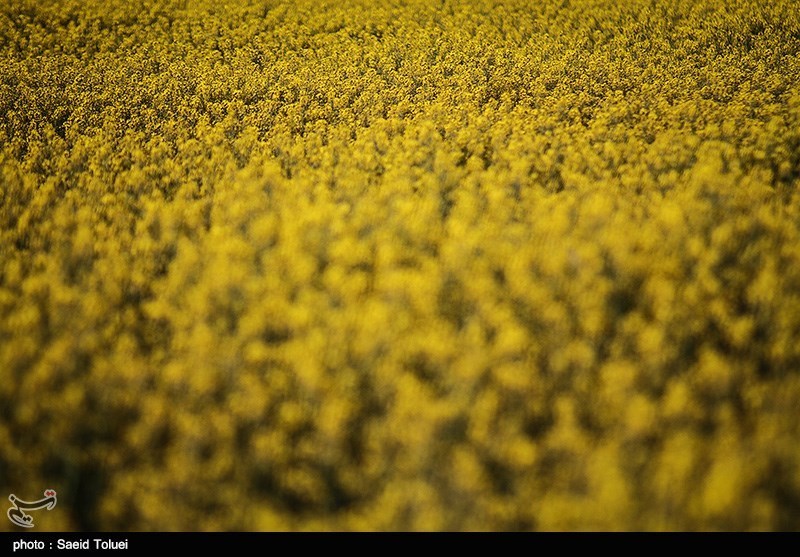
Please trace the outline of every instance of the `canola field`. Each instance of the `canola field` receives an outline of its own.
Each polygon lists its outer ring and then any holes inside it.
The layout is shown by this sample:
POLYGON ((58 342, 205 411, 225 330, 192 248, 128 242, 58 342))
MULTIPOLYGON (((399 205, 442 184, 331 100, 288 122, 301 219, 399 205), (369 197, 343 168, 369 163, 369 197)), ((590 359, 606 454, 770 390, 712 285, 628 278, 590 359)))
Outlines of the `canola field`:
MULTIPOLYGON (((0 497, 38 498, 47 487, 59 492, 56 508, 32 512, 38 530, 799 530, 800 518, 800 10, 795 0, 292 0, 5 0, 0 7, 0 497)), ((3 517, 0 530, 17 528, 3 517)))

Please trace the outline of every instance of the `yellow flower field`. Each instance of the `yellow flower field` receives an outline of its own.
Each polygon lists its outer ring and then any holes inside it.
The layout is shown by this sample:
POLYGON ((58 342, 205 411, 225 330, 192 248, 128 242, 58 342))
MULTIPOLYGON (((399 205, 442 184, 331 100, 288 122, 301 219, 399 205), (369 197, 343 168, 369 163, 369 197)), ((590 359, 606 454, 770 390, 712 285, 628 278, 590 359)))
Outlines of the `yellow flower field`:
POLYGON ((142 0, 5 0, 0 7, 0 497, 37 498, 46 487, 58 491, 57 507, 33 512, 38 530, 798 530, 800 517, 800 13, 795 0, 354 0, 142 0))

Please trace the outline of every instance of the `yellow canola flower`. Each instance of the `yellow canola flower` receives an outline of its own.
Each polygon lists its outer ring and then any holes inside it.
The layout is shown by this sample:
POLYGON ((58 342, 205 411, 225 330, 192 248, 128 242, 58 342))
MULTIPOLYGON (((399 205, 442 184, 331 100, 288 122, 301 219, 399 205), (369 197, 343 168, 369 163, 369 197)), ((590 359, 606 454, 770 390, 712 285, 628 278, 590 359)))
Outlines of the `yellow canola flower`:
POLYGON ((21 494, 57 488, 59 507, 36 516, 37 527, 56 530, 797 530, 800 526, 800 154, 800 15, 794 0, 578 0, 310 1, 9 0, 0 8, 0 491, 21 494))

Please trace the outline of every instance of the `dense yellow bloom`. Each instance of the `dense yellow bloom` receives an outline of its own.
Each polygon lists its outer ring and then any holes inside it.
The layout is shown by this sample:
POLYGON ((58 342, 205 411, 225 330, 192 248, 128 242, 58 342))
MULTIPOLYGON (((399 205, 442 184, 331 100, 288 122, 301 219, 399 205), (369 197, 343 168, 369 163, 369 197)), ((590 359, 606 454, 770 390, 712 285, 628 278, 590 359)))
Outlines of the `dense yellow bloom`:
POLYGON ((568 0, 235 1, 7 0, 0 8, 0 493, 33 494, 51 486, 60 494, 57 509, 35 517, 40 528, 120 530, 575 529, 798 529, 800 525, 800 15, 794 0, 568 0))

